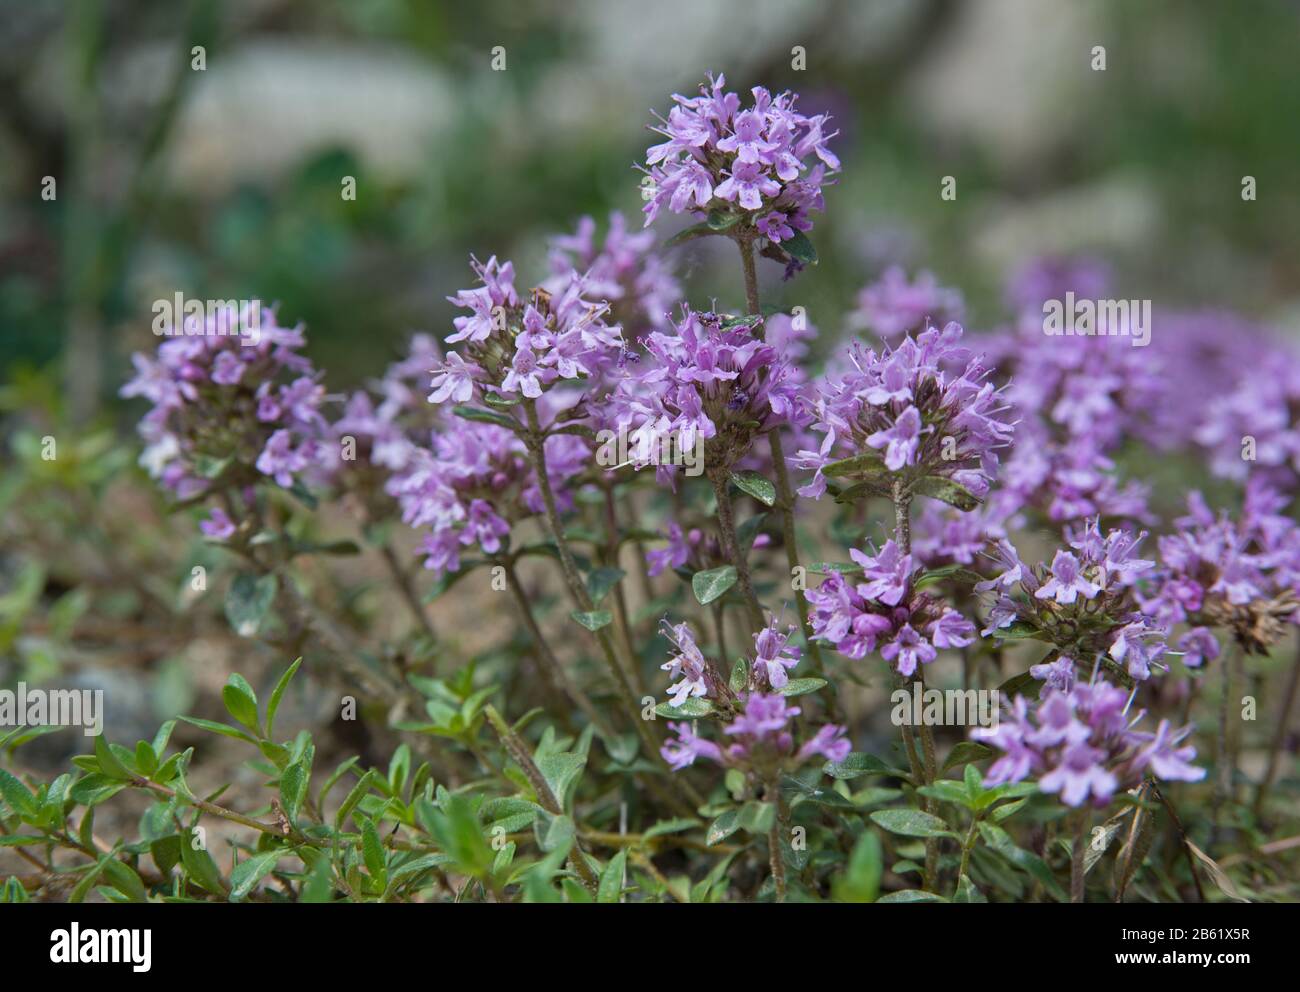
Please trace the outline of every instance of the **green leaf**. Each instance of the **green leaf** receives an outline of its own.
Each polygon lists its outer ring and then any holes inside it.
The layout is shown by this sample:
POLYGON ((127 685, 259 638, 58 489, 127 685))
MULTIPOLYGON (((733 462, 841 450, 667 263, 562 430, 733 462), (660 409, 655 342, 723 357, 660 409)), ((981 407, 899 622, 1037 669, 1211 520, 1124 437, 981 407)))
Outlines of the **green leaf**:
POLYGON ((458 869, 475 878, 484 878, 490 871, 496 857, 484 836, 482 827, 468 797, 462 795, 446 796, 442 811, 423 799, 416 802, 417 815, 436 840, 442 851, 452 857, 458 869))
POLYGON ((982 576, 958 564, 953 564, 923 572, 913 583, 913 588, 919 591, 936 584, 946 579, 959 579, 964 582, 973 583, 982 581, 982 576))
POLYGON ((737 527, 737 540, 742 553, 747 554, 751 549, 755 540, 767 518, 767 514, 763 511, 748 518, 737 527))
POLYGON ((258 706, 255 694, 251 686, 243 676, 233 672, 222 689, 222 699, 227 710, 236 721, 253 731, 258 731, 258 706))
POLYGON ((333 888, 333 868, 328 858, 322 857, 312 869, 310 875, 303 881, 299 894, 299 903, 327 903, 332 900, 333 888))
POLYGON ((268 874, 274 867, 284 852, 278 849, 252 855, 235 866, 231 873, 230 880, 231 885, 230 898, 232 902, 239 902, 245 898, 261 878, 268 874))
POLYGON ((718 568, 696 572, 691 579, 692 588, 698 602, 702 605, 707 605, 722 596, 737 582, 738 576, 735 566, 727 565, 718 568))
POLYGON ((1044 682, 1033 677, 1032 673, 1024 672, 1007 680, 999 686, 997 691, 1004 697, 1009 699, 1018 696, 1024 696, 1029 699, 1037 698, 1044 682))
POLYGON ((775 505, 777 494, 775 485, 759 473, 751 469, 731 474, 731 483, 742 491, 770 507, 775 505))
POLYGON ((643 841, 659 836, 677 833, 700 825, 700 821, 693 818, 675 818, 658 822, 643 833, 643 841))
POLYGON ((266 733, 268 737, 273 737, 273 724, 281 701, 289 683, 300 667, 303 659, 299 657, 293 663, 276 684, 269 699, 266 717, 266 733))
POLYGON ((521 426, 518 420, 502 412, 458 405, 452 407, 452 413, 456 416, 467 420, 493 424, 515 431, 521 426))
POLYGON ((728 810, 717 817, 709 827, 706 834, 706 842, 710 847, 720 842, 741 828, 738 821, 739 813, 735 810, 728 810))
POLYGON ((574 610, 570 613, 571 618, 589 631, 596 632, 612 623, 613 617, 612 612, 605 610, 598 610, 583 612, 574 610))
POLYGON ((79 779, 71 788, 70 795, 76 802, 91 808, 111 798, 127 786, 125 781, 113 779, 101 774, 92 774, 79 779))
POLYGON ((1050 642, 1050 639, 1031 624, 1017 620, 1005 627, 993 629, 992 636, 998 639, 1008 640, 1029 639, 1038 639, 1050 642))
MULTIPOLYGON (((967 807, 971 806, 971 799, 964 785, 950 780, 940 780, 931 784, 920 787, 917 791, 926 797, 967 807)), ((928 836, 922 834, 913 836, 928 836)))
POLYGON ((237 739, 253 744, 258 744, 257 739, 241 729, 225 724, 203 719, 181 715, 179 719, 205 730, 225 736, 237 739))
POLYGON ((942 896, 928 891, 913 889, 908 889, 891 893, 878 899, 877 904, 894 903, 933 902, 947 902, 948 900, 942 896))
POLYGON ((121 843, 111 851, 106 853, 92 866, 87 869, 68 897, 68 902, 77 904, 82 903, 92 887, 103 873, 109 862, 115 859, 117 852, 121 843))
POLYGON ((593 570, 587 577, 587 590, 594 604, 598 605, 620 580, 624 578, 626 574, 624 570, 616 567, 600 567, 593 570))
POLYGON ((739 214, 717 210, 711 210, 708 214, 706 222, 709 227, 715 231, 726 231, 735 225, 741 219, 739 214))
POLYGON ((197 885, 213 894, 224 896, 226 892, 220 873, 210 854, 204 849, 194 849, 193 834, 190 832, 181 838, 181 860, 188 876, 197 885))
POLYGON ((889 832, 907 836, 927 838, 932 837, 950 837, 955 836, 942 819, 918 810, 906 809, 878 810, 869 814, 871 820, 889 832))
POLYGON ((706 716, 713 712, 713 706, 711 702, 702 698, 688 698, 679 706, 675 706, 668 702, 658 704, 655 708, 655 714, 671 719, 680 720, 693 719, 706 716))
POLYGON ((880 475, 888 473, 888 469, 881 457, 873 453, 864 453, 832 462, 823 467, 823 475, 832 478, 849 477, 859 475, 880 475))
POLYGON ((776 821, 776 807, 774 803, 752 800, 745 803, 739 811, 736 825, 754 835, 766 835, 776 821))
POLYGON ((828 684, 826 680, 818 677, 806 677, 789 680, 779 691, 781 695, 789 697, 802 695, 817 691, 828 684))
POLYGON ((135 751, 136 766, 139 772, 147 777, 152 775, 158 768, 157 756, 149 743, 142 740, 137 743, 135 751))
POLYGON ((362 821, 362 845, 363 857, 367 871, 376 882, 379 889, 387 889, 387 859, 376 827, 373 821, 367 818, 362 821))
POLYGON ((739 693, 744 689, 748 682, 748 666, 745 658, 742 657, 737 659, 733 667, 730 675, 728 684, 730 689, 733 693, 739 693))
POLYGON ((21 817, 29 817, 34 816, 37 810, 35 795, 20 780, 4 769, 0 769, 0 794, 10 808, 21 817))
POLYGON ((712 226, 707 222, 703 222, 688 227, 678 232, 664 242, 665 249, 674 247, 700 237, 720 234, 721 230, 712 226))
POLYGON ((957 903, 988 903, 987 899, 972 882, 968 875, 962 874, 959 879, 956 896, 953 901, 957 903))
POLYGON ((912 484, 912 492, 942 501, 963 511, 975 510, 983 501, 965 487, 949 479, 936 476, 926 476, 912 484))
POLYGON ((299 812, 307 794, 310 772, 301 760, 290 764, 281 775, 279 787, 281 801, 285 812, 290 822, 296 824, 299 812))
POLYGON ((812 565, 809 570, 816 574, 828 574, 835 573, 843 575, 849 575, 858 574, 864 571, 863 566, 851 563, 819 562, 812 565))
POLYGON ((1066 901, 1067 897, 1048 865, 1038 856, 1017 846, 1007 832, 1002 828, 994 824, 981 821, 978 825, 979 832, 988 847, 1016 866, 1026 871, 1036 879, 1060 901, 1066 901))
POLYGON ((886 775, 896 777, 907 777, 906 773, 899 769, 890 766, 874 755, 854 752, 848 755, 843 762, 826 762, 822 770, 832 778, 843 780, 853 779, 865 775, 886 775))
POLYGON ((792 237, 787 238, 780 242, 780 247, 789 255, 797 261, 805 265, 816 265, 818 261, 818 256, 815 248, 810 240, 804 232, 796 231, 792 237))
POLYGON ((954 746, 947 757, 942 767, 944 772, 956 767, 987 758, 993 755, 994 751, 987 746, 973 741, 961 741, 954 746))
POLYGON ((94 750, 96 758, 100 766, 101 772, 110 779, 123 780, 129 780, 135 776, 116 755, 104 735, 95 736, 94 750))
POLYGON ((573 786, 577 781, 586 763, 585 755, 568 752, 538 755, 534 759, 538 769, 546 780, 561 808, 566 808, 569 795, 573 786))
POLYGON ((874 831, 864 830, 854 846, 845 872, 834 877, 832 884, 832 896, 835 901, 847 903, 869 903, 876 900, 883 871, 883 854, 880 839, 874 831))
POLYGON ((275 599, 279 587, 275 575, 266 575, 258 578, 250 573, 242 572, 232 580, 225 599, 225 614, 232 628, 240 637, 252 638, 258 633, 275 599))
POLYGON ((347 817, 368 792, 376 775, 375 769, 368 769, 360 778, 346 796, 335 815, 335 829, 340 830, 345 822, 347 817))
POLYGON ((608 862, 600 876, 597 897, 597 903, 618 903, 621 894, 623 883, 623 876, 627 858, 627 851, 624 847, 608 862))

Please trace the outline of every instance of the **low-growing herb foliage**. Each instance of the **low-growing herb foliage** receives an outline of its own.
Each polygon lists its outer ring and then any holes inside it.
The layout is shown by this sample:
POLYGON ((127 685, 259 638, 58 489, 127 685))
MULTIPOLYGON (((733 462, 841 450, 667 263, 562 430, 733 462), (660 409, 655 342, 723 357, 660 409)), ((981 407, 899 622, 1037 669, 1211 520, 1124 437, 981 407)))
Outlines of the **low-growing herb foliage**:
MULTIPOLYGON (((231 632, 265 653, 221 688, 222 720, 179 715, 139 742, 101 735, 56 778, 0 769, 0 845, 23 864, 0 888, 0 899, 155 901, 1041 901, 1288 898, 1286 854, 1269 833, 1296 803, 1294 764, 1283 730, 1296 688, 1286 684, 1300 589, 1300 533, 1288 508, 1299 470, 1296 356, 1261 328, 1172 316, 1143 339, 1102 312, 1089 332, 1061 335, 1044 315, 1065 292, 1102 297, 1107 276, 1088 260, 1040 260, 1011 280, 1009 326, 968 335, 960 292, 895 268, 862 291, 849 340, 816 368, 808 308, 767 306, 759 273, 793 279, 818 260, 812 232, 841 171, 834 123, 787 92, 732 92, 719 75, 657 117, 643 166, 644 230, 616 215, 552 240, 548 270, 524 272, 498 256, 472 260, 474 284, 449 298, 461 313, 444 335, 422 335, 374 387, 340 397, 308 357, 306 331, 260 303, 188 320, 136 363, 122 396, 144 399, 141 464, 204 543, 172 566, 219 588, 231 632), (339 721, 370 725, 374 739, 344 759, 312 729, 285 730, 282 708, 308 681, 336 695, 339 721), (734 246, 735 280, 704 301, 686 299, 673 267, 694 242, 734 246), (389 638, 363 622, 340 567, 356 555, 383 565, 382 614, 411 630, 389 638), (1170 490, 1152 464, 1188 460, 1216 496, 1170 490), (461 654, 461 634, 478 629, 509 642, 501 651, 461 654), (656 228, 675 214, 691 222, 664 242, 656 228)), ((78 451, 65 487, 91 492, 122 467, 103 443, 78 451)), ((14 757, 51 727, 9 731, 0 743, 14 757)))

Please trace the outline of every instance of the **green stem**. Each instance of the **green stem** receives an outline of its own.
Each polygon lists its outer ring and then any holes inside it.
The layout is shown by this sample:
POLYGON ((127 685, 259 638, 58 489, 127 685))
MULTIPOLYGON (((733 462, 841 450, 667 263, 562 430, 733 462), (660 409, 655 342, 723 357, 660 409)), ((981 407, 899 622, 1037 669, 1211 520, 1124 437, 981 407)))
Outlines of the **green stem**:
MULTIPOLYGON (((783 538, 791 577, 800 564, 794 516, 794 498, 779 428, 775 428, 768 433, 769 446, 776 478, 779 511, 781 515, 783 538)), ((746 307, 749 314, 761 315, 761 304, 752 241, 743 237, 736 237, 736 241, 741 257, 745 283, 746 307)), ((810 660, 819 675, 824 669, 820 646, 812 638, 805 590, 801 586, 795 588, 797 608, 810 660)))
POLYGON ((979 822, 979 817, 976 813, 972 818, 969 830, 963 842, 959 869, 954 891, 954 899, 959 891, 962 877, 968 874, 970 857, 977 840, 977 829, 979 822))
MULTIPOLYGON (((904 556, 911 554, 910 513, 911 496, 905 490, 901 480, 895 479, 892 485, 892 499, 895 510, 895 540, 904 556)), ((924 772, 923 781, 928 785, 937 780, 937 761, 933 733, 928 723, 923 719, 919 726, 924 772)), ((931 837, 926 839, 925 879, 928 885, 937 885, 939 842, 938 838, 931 837)), ((922 809, 926 812, 933 812, 933 804, 923 796, 922 809)), ((924 675, 919 669, 915 676, 924 691, 924 675)))
POLYGON ((736 567, 739 586, 749 614, 753 632, 761 630, 765 624, 763 610, 753 590, 747 560, 739 546, 729 492, 729 475, 724 471, 715 471, 708 473, 715 492, 720 530, 725 557, 736 567))
POLYGON ((507 584, 532 639, 541 663, 561 689, 582 711, 597 730, 605 737, 611 736, 611 730, 587 695, 570 680, 543 635, 532 611, 531 604, 520 583, 513 561, 505 557, 499 561, 504 569, 507 584))
MULTIPOLYGON (((484 708, 485 716, 505 749, 519 766, 532 787, 541 806, 554 816, 563 816, 565 812, 546 779, 533 760, 526 745, 509 726, 495 707, 490 704, 484 708)), ((575 854, 569 859, 586 887, 593 893, 598 889, 599 879, 590 864, 580 841, 574 839, 575 854)))
MULTIPOLYGON (((561 520, 556 499, 548 475, 544 449, 545 435, 541 430, 535 404, 531 399, 524 404, 528 429, 523 438, 543 499, 546 523, 556 544, 565 581, 573 601, 580 611, 592 612, 594 605, 580 575, 561 520)), ((614 641, 606 628, 594 632, 602 651, 607 666, 614 677, 623 703, 637 735, 651 760, 666 768, 667 764, 646 721, 640 718, 640 711, 626 672, 617 655, 614 641)), ((703 799, 687 781, 680 780, 677 787, 691 804, 697 807, 703 804, 703 799)), ((681 798, 666 790, 673 806, 686 808, 681 798)), ((646 784, 659 795, 657 784, 651 779, 646 784)), ((687 807, 686 813, 694 813, 687 807)))

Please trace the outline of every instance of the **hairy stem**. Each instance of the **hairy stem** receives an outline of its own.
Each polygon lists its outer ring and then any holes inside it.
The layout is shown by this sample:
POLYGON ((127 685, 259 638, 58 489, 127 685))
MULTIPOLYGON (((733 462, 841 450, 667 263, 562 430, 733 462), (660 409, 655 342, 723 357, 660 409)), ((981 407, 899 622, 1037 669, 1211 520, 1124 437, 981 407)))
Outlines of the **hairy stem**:
POLYGON ((416 592, 409 572, 401 563, 391 544, 386 541, 381 545, 381 552, 402 598, 412 615, 426 635, 431 639, 436 639, 436 633, 416 592))
MULTIPOLYGON (((556 499, 548 475, 544 449, 545 437, 541 430, 535 404, 531 399, 525 405, 528 430, 523 439, 542 495, 547 525, 556 544, 566 585, 573 601, 580 611, 591 612, 594 605, 579 572, 561 520, 556 499)), ((607 629, 602 628, 594 632, 599 643, 607 666, 614 677, 620 696, 637 735, 651 760, 666 768, 666 763, 646 720, 641 719, 639 708, 626 672, 618 657, 614 641, 607 629)), ((688 782, 681 780, 676 786, 691 804, 698 807, 704 800, 688 782)), ((674 807, 693 813, 672 790, 667 790, 666 798, 674 807)), ((658 795, 664 795, 652 778, 646 785, 658 795)))
POLYGON ((749 614, 752 629, 756 632, 764 626, 763 610, 753 590, 747 561, 739 546, 728 487, 729 479, 726 472, 716 471, 709 474, 715 493, 719 523, 724 553, 727 558, 736 568, 739 586, 749 614))
POLYGON ((777 812, 772 825, 768 832, 769 861, 775 888, 775 898, 778 903, 785 901, 787 885, 786 880, 786 868, 780 842, 782 832, 785 828, 787 817, 780 794, 778 782, 774 780, 768 788, 777 812))
MULTIPOLYGON (((905 490, 901 480, 895 479, 892 485, 892 500, 895 511, 895 540, 904 555, 911 554, 910 510, 911 496, 905 490)), ((933 784, 937 777, 937 762, 933 733, 928 723, 923 719, 919 725, 919 735, 921 742, 925 785, 933 784)), ((937 885, 939 845, 939 838, 926 838, 925 878, 928 885, 937 885)), ((933 804, 923 796, 922 809, 926 812, 933 812, 933 804)), ((915 676, 924 692, 924 675, 919 669, 915 676)))
POLYGON ((541 663, 561 689, 588 718, 594 727, 604 736, 609 736, 612 732, 601 715, 584 691, 571 681, 548 644, 533 614, 531 604, 521 585, 513 561, 501 558, 500 563, 505 571, 507 584, 532 639, 541 663))
MULTIPOLYGON (((768 433, 769 446, 776 478, 779 511, 781 515, 783 538, 791 577, 800 563, 794 516, 794 498, 779 428, 775 428, 768 433)), ((737 237, 736 242, 740 252, 744 274, 747 313, 761 316, 761 307, 752 241, 737 237)), ((809 657, 815 670, 820 674, 824 669, 819 645, 813 640, 808 618, 808 606, 805 592, 801 585, 795 588, 796 604, 809 657)))
MULTIPOLYGON (((485 716, 507 752, 521 769, 536 793, 539 804, 555 817, 565 815, 565 811, 531 756, 526 745, 510 727, 495 707, 489 704, 484 709, 485 716)), ((599 879, 589 861, 580 841, 574 840, 575 853, 569 860, 587 888, 593 893, 598 889, 599 879)))

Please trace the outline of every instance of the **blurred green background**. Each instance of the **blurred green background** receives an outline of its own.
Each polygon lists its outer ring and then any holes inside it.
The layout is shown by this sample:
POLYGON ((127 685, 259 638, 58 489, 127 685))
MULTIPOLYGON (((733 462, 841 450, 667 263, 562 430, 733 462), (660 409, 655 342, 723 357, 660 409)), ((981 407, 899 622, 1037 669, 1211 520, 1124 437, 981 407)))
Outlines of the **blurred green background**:
MULTIPOLYGON (((446 334, 453 309, 443 297, 470 282, 468 254, 513 256, 526 286, 544 275, 545 239, 583 214, 625 210, 639 226, 638 173, 654 109, 667 113, 670 92, 690 92, 710 69, 741 90, 757 84, 800 91, 802 110, 834 113, 844 172, 814 233, 823 263, 788 285, 764 262, 764 294, 805 305, 829 344, 860 287, 890 261, 928 268, 966 293, 975 327, 999 321, 1001 280, 1018 261, 1042 252, 1092 251, 1112 262, 1121 292, 1179 306, 1219 305, 1294 325, 1300 297, 1300 172, 1295 165, 1300 77, 1295 71, 1300 6, 1279 0, 1249 3, 884 0, 865 2, 714 0, 442 3, 425 0, 176 0, 172 3, 0 0, 0 378, 21 385, 9 402, 67 404, 60 414, 83 420, 110 406, 132 350, 152 347, 151 303, 180 291, 191 297, 278 300, 284 320, 308 324, 312 355, 339 390, 381 371, 415 329, 446 334), (1258 200, 1242 201, 1242 176, 1256 177, 1258 200), (340 197, 342 176, 357 178, 355 202, 340 197), (940 200, 940 182, 956 177, 957 200, 940 200), (493 46, 504 46, 506 70, 492 70, 493 46), (793 46, 804 46, 807 68, 792 69, 793 46), (1105 46, 1105 71, 1093 69, 1096 45, 1105 46), (204 46, 205 68, 193 69, 194 45, 204 46)), ((734 260, 705 238, 674 255, 693 302, 735 304, 740 295, 734 260)), ((665 238, 679 219, 660 221, 665 238)))

